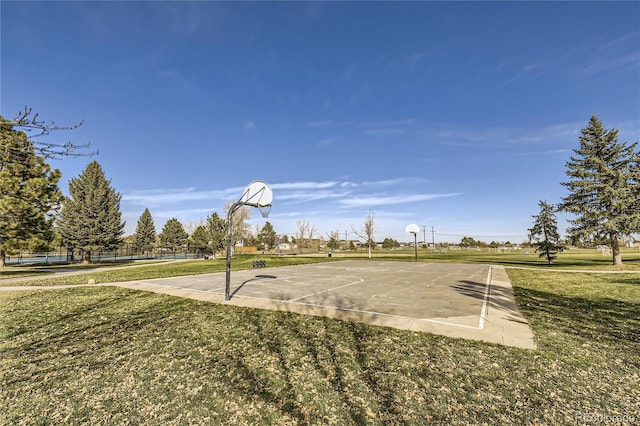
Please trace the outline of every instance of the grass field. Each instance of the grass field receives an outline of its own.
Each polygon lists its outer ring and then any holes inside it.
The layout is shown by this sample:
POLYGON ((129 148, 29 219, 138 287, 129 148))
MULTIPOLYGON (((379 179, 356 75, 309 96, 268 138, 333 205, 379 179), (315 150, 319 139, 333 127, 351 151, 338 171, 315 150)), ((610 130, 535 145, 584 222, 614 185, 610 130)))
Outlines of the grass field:
MULTIPOLYGON (((565 273, 543 267, 536 269, 508 269, 521 310, 531 323, 540 349, 529 350, 316 317, 214 304, 118 288, 89 286, 62 290, 0 292, 0 424, 271 424, 574 424, 589 416, 618 416, 638 425, 640 417, 640 274, 565 273)), ((149 267, 179 275, 196 267, 186 262, 149 267)), ((563 267, 600 267, 586 258, 567 261, 563 267)), ((142 267, 114 271, 121 278, 151 272, 142 267)), ((243 258, 233 265, 236 269, 252 258, 243 258)), ((217 263, 200 261, 203 269, 217 263)), ((479 258, 470 261, 493 261, 479 258)))
MULTIPOLYGON (((42 286, 74 284, 87 284, 89 279, 93 279, 97 283, 104 283, 189 275, 226 271, 226 259, 208 260, 199 260, 187 260, 175 262, 156 262, 141 264, 129 264, 129 268, 120 263, 102 264, 96 270, 76 275, 49 276, 46 278, 21 281, 20 285, 42 286)), ((331 261, 328 257, 297 257, 267 256, 260 259, 267 258, 269 266, 278 266, 331 261)), ((246 269, 251 268, 252 262, 258 257, 251 255, 235 256, 232 263, 234 270, 246 269)), ((73 265, 64 268, 69 271, 82 272, 87 269, 87 265, 73 265), (74 271, 76 266, 81 269, 74 271)), ((32 267, 26 266, 21 266, 23 273, 22 277, 31 278, 28 273, 32 267)), ((14 285, 14 282, 4 282, 0 278, 0 286, 7 285, 14 285)), ((36 267, 37 276, 41 275, 41 267, 36 267)), ((5 278, 11 278, 16 277, 15 273, 5 278)))

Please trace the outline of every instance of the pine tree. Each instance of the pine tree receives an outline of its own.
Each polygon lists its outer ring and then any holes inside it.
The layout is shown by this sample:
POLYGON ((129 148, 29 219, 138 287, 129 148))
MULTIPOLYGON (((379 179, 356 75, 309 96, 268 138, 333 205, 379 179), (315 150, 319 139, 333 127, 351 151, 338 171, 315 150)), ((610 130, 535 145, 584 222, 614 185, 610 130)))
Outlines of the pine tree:
POLYGON ((35 244, 45 244, 53 239, 53 219, 49 214, 59 205, 62 195, 57 185, 61 175, 59 169, 52 170, 42 157, 37 155, 33 144, 24 132, 15 130, 10 122, 0 116, 0 266, 5 266, 5 258, 7 253, 25 246, 35 244))
POLYGON ((272 224, 268 221, 267 221, 262 228, 259 233, 258 238, 259 242, 263 244, 266 250, 271 250, 275 246, 276 242, 276 233, 274 229, 272 224))
POLYGON ((206 226, 209 237, 210 245, 214 259, 216 252, 223 250, 226 246, 227 232, 227 224, 225 220, 219 216, 217 212, 213 212, 206 220, 206 226))
POLYGON ((564 247, 561 242, 554 211, 554 206, 549 204, 544 201, 539 201, 540 213, 534 217, 535 219, 534 226, 529 229, 529 238, 541 258, 545 257, 549 265, 553 260, 557 258, 557 253, 563 251, 564 247))
POLYGON ((203 251, 208 248, 209 244, 209 235, 206 226, 200 224, 189 238, 189 246, 199 251, 203 251))
POLYGON ((587 126, 581 132, 579 149, 573 150, 575 154, 566 164, 566 173, 571 180, 561 183, 571 191, 560 205, 561 209, 579 216, 571 221, 572 227, 568 230, 572 238, 586 239, 607 237, 611 248, 614 265, 622 265, 622 258, 620 248, 621 237, 640 230, 640 155, 635 149, 638 143, 627 144, 618 142, 618 129, 605 130, 597 116, 592 116, 587 126))
POLYGON ((72 251, 77 249, 81 251, 85 262, 91 262, 91 253, 100 250, 111 250, 120 246, 125 223, 121 221, 120 203, 121 197, 111 186, 98 162, 92 161, 79 177, 71 179, 69 186, 70 198, 65 199, 60 219, 60 229, 63 240, 72 251))
POLYGON ((148 252, 153 246, 156 240, 156 232, 154 222, 151 214, 148 209, 145 209, 138 220, 136 230, 134 235, 135 239, 135 247, 144 253, 148 252))
POLYGON ((160 235, 160 241, 163 246, 171 248, 175 252, 176 248, 183 247, 187 244, 189 236, 184 229, 183 225, 175 218, 171 218, 165 224, 160 235))

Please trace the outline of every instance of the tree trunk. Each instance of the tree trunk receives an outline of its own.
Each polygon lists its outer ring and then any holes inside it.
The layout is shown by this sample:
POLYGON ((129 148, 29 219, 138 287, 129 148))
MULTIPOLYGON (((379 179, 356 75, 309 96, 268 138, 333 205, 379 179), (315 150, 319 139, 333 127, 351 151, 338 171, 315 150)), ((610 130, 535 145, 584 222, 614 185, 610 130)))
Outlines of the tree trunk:
POLYGON ((0 267, 5 267, 6 265, 6 254, 4 250, 0 250, 0 267))
POLYGON ((613 265, 616 266, 620 266, 624 263, 622 263, 622 259, 619 242, 618 238, 617 233, 611 233, 611 244, 613 261, 613 265))

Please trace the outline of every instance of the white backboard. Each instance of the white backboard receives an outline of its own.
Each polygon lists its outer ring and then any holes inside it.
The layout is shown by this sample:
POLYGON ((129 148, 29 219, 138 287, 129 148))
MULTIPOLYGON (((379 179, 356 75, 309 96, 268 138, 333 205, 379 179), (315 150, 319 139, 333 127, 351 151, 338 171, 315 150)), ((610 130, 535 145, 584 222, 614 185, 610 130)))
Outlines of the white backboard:
POLYGON ((265 182, 256 180, 250 183, 246 188, 240 200, 246 205, 257 207, 263 207, 271 205, 273 197, 273 194, 270 186, 265 182))
POLYGON ((420 230, 419 226, 416 224, 410 224, 405 228, 405 232, 413 234, 417 234, 420 230))

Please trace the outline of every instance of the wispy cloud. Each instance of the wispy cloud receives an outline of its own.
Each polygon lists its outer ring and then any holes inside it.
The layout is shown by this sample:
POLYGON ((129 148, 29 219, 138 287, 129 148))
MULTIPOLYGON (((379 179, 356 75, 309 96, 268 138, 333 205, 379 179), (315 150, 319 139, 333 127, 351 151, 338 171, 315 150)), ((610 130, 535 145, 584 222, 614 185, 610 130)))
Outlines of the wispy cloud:
MULTIPOLYGON (((477 149, 493 149, 510 145, 541 145, 550 143, 559 144, 565 144, 569 142, 577 141, 581 130, 587 123, 586 119, 584 122, 571 122, 550 124, 546 126, 531 128, 520 126, 504 126, 483 128, 479 127, 472 127, 454 124, 444 125, 433 125, 429 131, 422 134, 425 139, 430 142, 450 146, 462 146, 473 147, 477 149)), ((562 149, 566 145, 561 145, 562 149)))
POLYGON ((192 89, 192 85, 188 78, 187 78, 179 72, 175 70, 171 69, 165 69, 157 72, 157 77, 161 80, 167 85, 171 86, 181 92, 190 92, 192 89))
POLYGON ((332 120, 322 120, 318 121, 310 121, 305 123, 304 126, 307 127, 322 127, 333 126, 337 125, 337 122, 332 120))
POLYGON ((350 192, 342 190, 313 190, 311 191, 291 191, 278 194, 277 199, 279 201, 286 201, 298 203, 321 200, 334 199, 342 199, 349 196, 350 192))
POLYGON ((244 124, 244 128, 249 130, 254 129, 256 128, 256 124, 252 121, 250 120, 246 120, 244 124))
POLYGON ((387 205, 394 205, 398 204, 411 203, 439 198, 459 196, 461 193, 430 193, 426 194, 402 194, 390 196, 388 195, 361 196, 340 200, 341 205, 349 207, 363 207, 387 205))
POLYGON ((595 58, 584 66, 581 71, 582 74, 596 74, 611 71, 628 69, 631 70, 636 70, 640 68, 640 52, 633 52, 619 56, 607 58, 609 60, 603 60, 600 58, 595 58))
POLYGON ((392 186, 397 185, 402 186, 406 186, 414 184, 425 184, 428 180, 424 178, 420 177, 404 177, 400 178, 387 179, 374 181, 365 181, 361 183, 361 185, 368 186, 392 186))
POLYGON ((616 71, 637 71, 640 67, 640 53, 637 40, 640 36, 640 32, 632 32, 618 37, 602 41, 598 43, 592 43, 584 46, 584 56, 587 60, 580 64, 578 70, 578 74, 583 75, 590 75, 616 71))
POLYGON ((193 188, 165 189, 139 190, 135 190, 128 192, 122 193, 122 201, 137 205, 141 205, 149 208, 154 207, 193 201, 210 200, 225 200, 232 196, 234 192, 242 191, 242 189, 237 188, 222 190, 207 190, 203 191, 193 188))
POLYGON ((334 142, 335 141, 331 138, 326 138, 328 139, 323 139, 319 141, 318 141, 316 145, 322 147, 332 145, 334 142))
POLYGON ((532 63, 521 66, 514 71, 510 77, 498 84, 498 87, 503 87, 508 86, 519 81, 527 79, 536 78, 544 74, 545 72, 540 64, 530 64, 532 63))
POLYGON ((418 121, 410 117, 405 119, 394 120, 388 121, 368 121, 359 123, 359 127, 372 128, 380 128, 401 127, 408 126, 416 123, 418 121))
MULTIPOLYGON (((374 195, 370 192, 385 188, 397 188, 399 193, 409 192, 410 187, 428 182, 423 178, 413 177, 381 180, 356 182, 347 180, 339 181, 304 181, 275 183, 270 185, 274 193, 274 198, 279 201, 296 202, 329 199, 339 199, 341 205, 356 205, 363 202, 370 203, 377 200, 383 204, 385 199, 392 201, 397 199, 418 200, 424 200, 440 196, 451 196, 451 194, 423 194, 407 196, 401 195, 391 197, 374 195)), ((239 187, 234 187, 218 190, 201 190, 194 187, 184 188, 140 190, 134 190, 123 193, 122 200, 130 204, 152 207, 163 206, 195 201, 210 200, 214 202, 218 200, 227 201, 242 194, 243 188, 239 187)))
POLYGON ((398 128, 381 128, 379 129, 370 129, 365 131, 364 134, 367 135, 397 135, 406 134, 406 130, 398 128))
POLYGON ((339 186, 340 182, 336 181, 324 181, 320 182, 306 181, 301 181, 299 182, 288 182, 271 184, 272 189, 288 190, 311 189, 321 189, 339 186))

